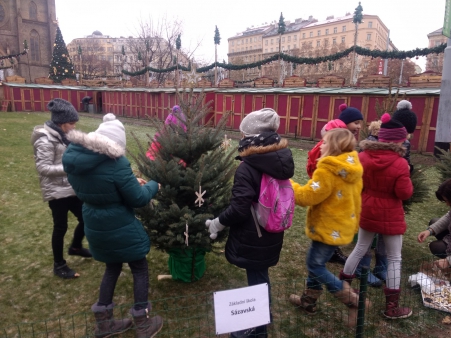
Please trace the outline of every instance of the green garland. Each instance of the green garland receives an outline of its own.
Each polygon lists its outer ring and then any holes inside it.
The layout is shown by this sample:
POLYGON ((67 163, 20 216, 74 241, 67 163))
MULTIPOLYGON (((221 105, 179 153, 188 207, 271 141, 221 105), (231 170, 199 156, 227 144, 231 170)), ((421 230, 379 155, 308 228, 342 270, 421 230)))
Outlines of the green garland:
MULTIPOLYGON (((238 70, 254 68, 267 64, 280 59, 295 64, 305 64, 309 65, 338 60, 348 56, 354 50, 353 46, 343 51, 331 55, 316 57, 299 57, 293 56, 283 53, 277 53, 263 60, 251 63, 238 65, 216 62, 204 67, 201 67, 196 70, 197 73, 203 73, 209 71, 215 67, 219 67, 228 70, 238 70)), ((418 56, 426 56, 433 53, 438 54, 443 53, 446 47, 446 44, 442 44, 433 48, 425 48, 421 49, 417 48, 409 51, 387 51, 373 50, 357 46, 355 47, 355 51, 357 55, 386 59, 401 59, 412 58, 418 56)), ((165 69, 159 69, 148 67, 136 72, 130 72, 126 70, 122 70, 122 73, 131 76, 135 76, 142 75, 149 71, 159 73, 164 73, 171 72, 177 69, 176 65, 165 69)), ((191 71, 191 67, 188 68, 180 65, 177 68, 184 71, 191 71)))

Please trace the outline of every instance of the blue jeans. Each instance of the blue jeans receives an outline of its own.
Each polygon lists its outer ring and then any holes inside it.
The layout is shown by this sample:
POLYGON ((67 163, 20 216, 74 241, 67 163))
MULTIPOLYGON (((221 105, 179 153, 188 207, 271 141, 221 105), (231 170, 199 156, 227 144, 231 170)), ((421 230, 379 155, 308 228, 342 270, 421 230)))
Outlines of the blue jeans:
POLYGON ((332 256, 337 246, 332 246, 316 241, 312 241, 307 257, 307 261, 306 262, 308 270, 307 287, 308 289, 322 290, 322 284, 325 284, 329 292, 334 293, 343 289, 342 281, 337 278, 337 277, 326 269, 326 264, 332 256))

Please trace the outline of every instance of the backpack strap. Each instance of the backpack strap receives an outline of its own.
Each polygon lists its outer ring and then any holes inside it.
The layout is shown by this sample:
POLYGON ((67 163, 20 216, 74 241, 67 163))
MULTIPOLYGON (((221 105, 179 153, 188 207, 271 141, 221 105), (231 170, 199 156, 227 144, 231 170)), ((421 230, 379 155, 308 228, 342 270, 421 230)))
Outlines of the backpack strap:
POLYGON ((257 220, 257 219, 253 205, 251 203, 251 212, 254 220, 254 224, 255 223, 259 239, 261 236, 262 238, 262 236, 259 224, 257 220))

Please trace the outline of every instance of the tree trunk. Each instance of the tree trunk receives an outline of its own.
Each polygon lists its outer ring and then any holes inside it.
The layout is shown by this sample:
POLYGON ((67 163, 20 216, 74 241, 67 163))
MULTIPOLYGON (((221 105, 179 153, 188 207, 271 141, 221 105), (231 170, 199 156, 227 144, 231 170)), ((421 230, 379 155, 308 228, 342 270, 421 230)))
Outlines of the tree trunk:
POLYGON ((354 85, 354 77, 355 69, 354 71, 355 63, 356 52, 355 52, 357 40, 358 26, 357 22, 355 25, 354 47, 353 45, 353 54, 351 62, 351 72, 350 85, 354 85))

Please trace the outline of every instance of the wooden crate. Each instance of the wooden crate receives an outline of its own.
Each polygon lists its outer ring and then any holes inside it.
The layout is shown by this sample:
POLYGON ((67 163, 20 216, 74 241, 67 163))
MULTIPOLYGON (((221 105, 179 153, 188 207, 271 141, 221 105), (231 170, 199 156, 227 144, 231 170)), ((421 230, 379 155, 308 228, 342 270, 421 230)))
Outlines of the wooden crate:
POLYGON ((388 88, 390 85, 390 78, 391 77, 378 74, 374 74, 376 75, 370 75, 366 77, 358 79, 357 87, 366 88, 388 88))
POLYGON ((128 80, 128 82, 127 80, 123 86, 126 88, 131 88, 133 87, 133 83, 132 82, 128 80))
POLYGON ((107 87, 122 87, 122 81, 120 80, 106 80, 105 83, 107 87))
POLYGON ((256 79, 254 82, 255 87, 258 88, 264 88, 273 87, 274 83, 274 80, 264 77, 263 77, 256 79))
POLYGON ((15 75, 11 76, 7 76, 6 78, 6 82, 11 83, 26 83, 26 82, 25 78, 15 75))
POLYGON ((166 80, 164 83, 163 87, 166 88, 174 88, 175 86, 174 81, 170 80, 166 80))
POLYGON ((74 86, 78 85, 77 81, 74 79, 63 79, 61 82, 62 85, 69 86, 74 86))
POLYGON ((38 84, 52 84, 54 83, 53 80, 52 80, 47 77, 37 77, 39 78, 35 78, 35 83, 38 84))
POLYGON ((208 88, 212 87, 212 83, 209 81, 205 79, 200 79, 202 80, 198 81, 196 87, 204 88, 208 88))
POLYGON ((335 76, 331 75, 332 76, 326 76, 318 79, 317 84, 317 86, 321 88, 328 87, 343 87, 345 83, 345 79, 342 77, 335 76))
POLYGON ((298 76, 291 76, 286 78, 285 78, 283 83, 283 87, 289 87, 287 88, 298 87, 305 87, 306 83, 306 82, 305 78, 302 78, 298 76))
POLYGON ((82 85, 90 87, 100 87, 104 86, 104 81, 102 80, 83 80, 82 83, 82 85))
POLYGON ((159 86, 159 82, 156 80, 152 80, 151 82, 150 80, 149 87, 152 88, 158 88, 159 86))
POLYGON ((234 81, 228 78, 221 80, 218 85, 219 88, 233 88, 235 85, 234 81))
POLYGON ((408 86, 412 87, 421 88, 440 88, 441 86, 442 75, 440 73, 426 72, 421 74, 420 74, 409 77, 408 86))

